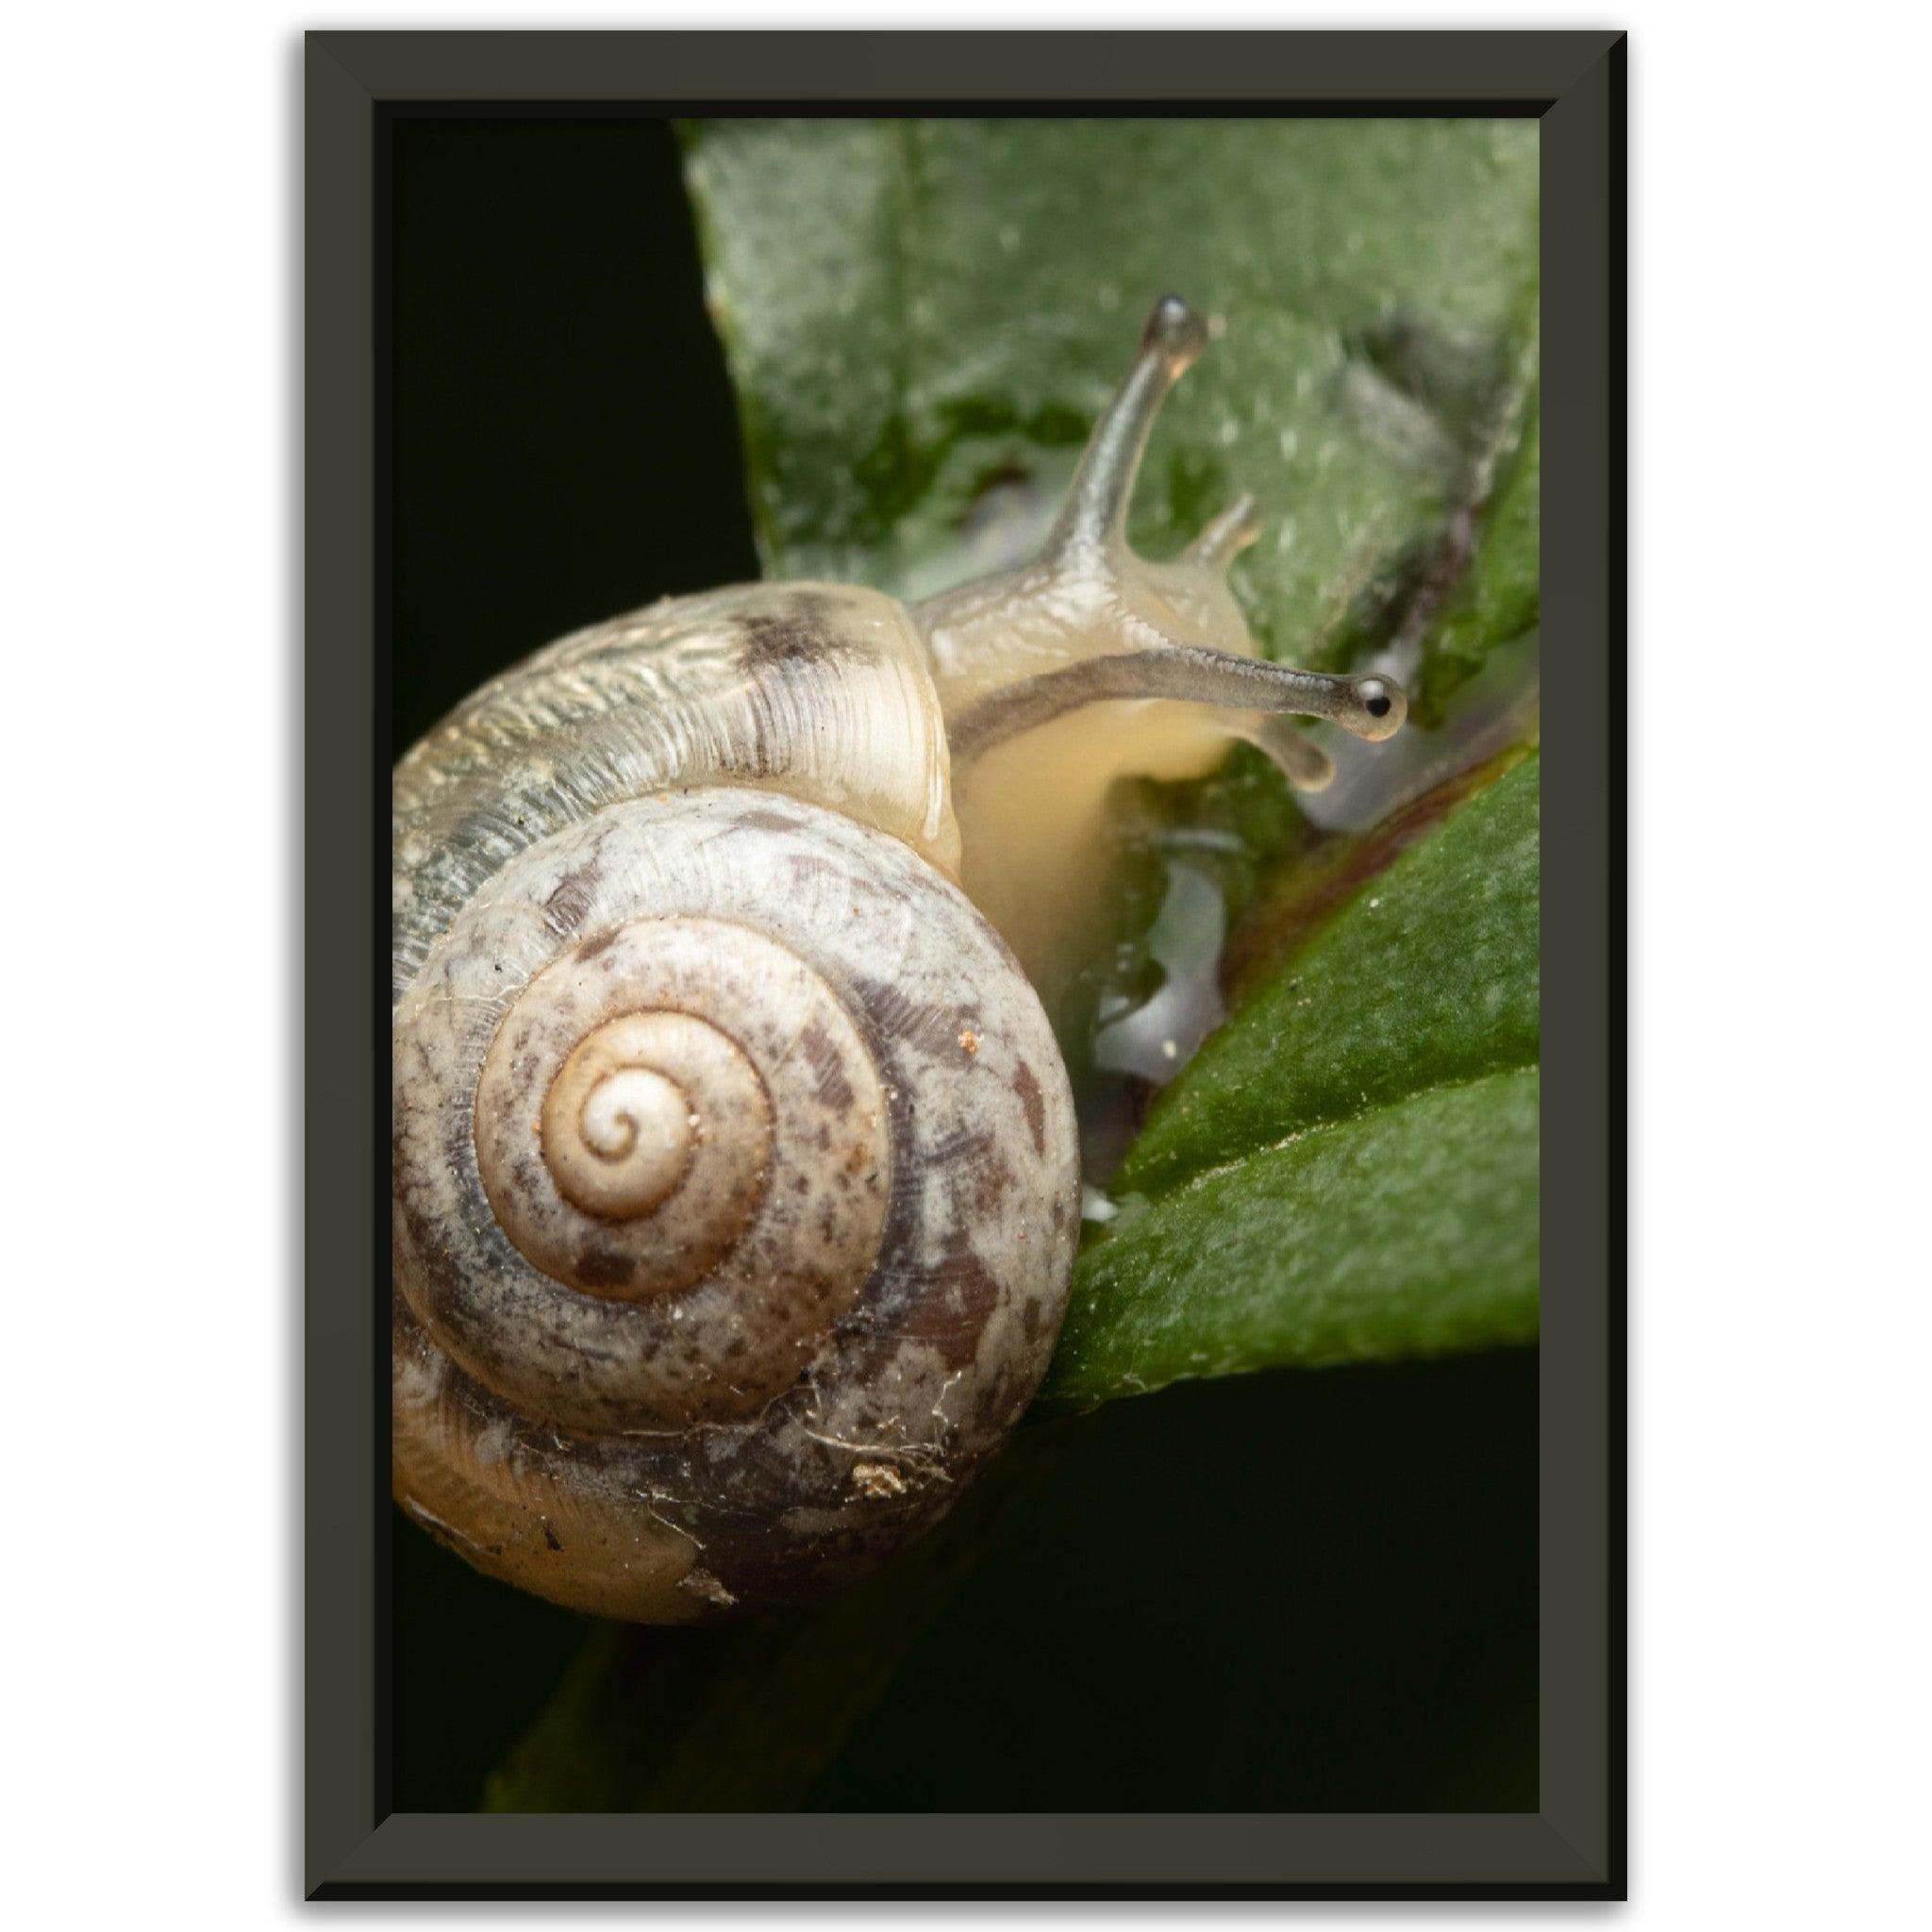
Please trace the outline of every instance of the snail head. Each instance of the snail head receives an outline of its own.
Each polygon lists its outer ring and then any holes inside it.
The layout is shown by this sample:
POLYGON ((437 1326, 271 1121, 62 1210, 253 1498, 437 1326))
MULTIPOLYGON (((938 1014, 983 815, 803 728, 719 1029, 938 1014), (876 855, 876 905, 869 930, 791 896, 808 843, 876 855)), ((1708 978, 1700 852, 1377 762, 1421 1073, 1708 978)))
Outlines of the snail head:
POLYGON ((1401 688, 1388 677, 1323 675, 1272 663, 1261 657, 1227 583, 1228 565, 1259 533, 1257 499, 1244 492, 1213 518, 1174 559, 1151 563, 1131 550, 1124 532, 1130 498, 1154 423, 1167 393, 1208 345, 1207 323, 1186 302, 1169 293, 1154 304, 1136 357, 1092 432, 1060 513, 1039 557, 1016 571, 982 579, 914 608, 939 679, 955 768, 971 764, 994 747, 1082 708, 1105 702, 1162 700, 1230 712, 1216 736, 1244 736, 1268 753, 1300 790, 1316 790, 1330 780, 1333 763, 1314 743, 1286 724, 1290 718, 1322 719, 1367 741, 1387 739, 1403 724, 1407 705, 1401 688))

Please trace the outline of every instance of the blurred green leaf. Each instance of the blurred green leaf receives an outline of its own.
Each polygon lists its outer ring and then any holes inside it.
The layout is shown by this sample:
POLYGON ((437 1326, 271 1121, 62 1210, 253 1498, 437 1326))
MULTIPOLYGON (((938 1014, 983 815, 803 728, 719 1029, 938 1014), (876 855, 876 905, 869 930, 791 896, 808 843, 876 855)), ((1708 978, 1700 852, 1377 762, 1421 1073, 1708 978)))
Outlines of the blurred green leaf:
MULTIPOLYGON (((1043 529, 1090 425, 1130 357, 1144 311, 1163 290, 1179 291, 1211 315, 1219 339, 1167 406, 1135 504, 1133 536, 1159 556, 1241 488, 1258 492, 1269 529, 1238 568, 1237 586, 1258 637, 1295 662, 1335 663, 1402 631, 1425 640, 1472 559, 1472 531, 1535 421, 1538 132, 1528 120, 722 121, 687 130, 688 163, 708 259, 708 287, 739 391, 755 520, 771 574, 857 578, 923 595, 1023 549, 1043 529)), ((1484 615, 1534 608, 1534 487, 1528 538, 1487 559, 1483 603, 1453 633, 1461 675, 1496 627, 1484 615)))
POLYGON ((1533 396, 1527 399, 1525 431, 1483 505, 1479 538, 1468 567, 1446 602, 1425 643, 1426 680, 1422 692, 1424 717, 1438 714, 1445 701, 1480 670, 1493 649, 1532 631, 1540 618, 1540 422, 1533 396))

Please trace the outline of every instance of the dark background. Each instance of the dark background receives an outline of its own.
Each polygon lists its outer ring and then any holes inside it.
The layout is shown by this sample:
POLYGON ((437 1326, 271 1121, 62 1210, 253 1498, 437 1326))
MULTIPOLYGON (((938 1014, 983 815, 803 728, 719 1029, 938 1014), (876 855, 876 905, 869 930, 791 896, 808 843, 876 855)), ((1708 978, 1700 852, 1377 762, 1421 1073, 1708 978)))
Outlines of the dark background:
MULTIPOLYGON (((1534 1810, 1537 1807, 1537 1360, 1526 1351, 1436 1363, 1244 1377, 1120 1403, 1083 1422, 1041 1495, 941 1613, 814 1794, 815 1807, 868 1810, 1534 1810)), ((394 747, 401 750, 475 684, 556 635, 657 597, 757 575, 730 385, 704 308, 695 238, 669 125, 641 119, 400 119, 393 127, 391 580, 394 747)), ((550 1692, 588 1625, 476 1574, 394 1515, 394 1807, 463 1810, 550 1692)))

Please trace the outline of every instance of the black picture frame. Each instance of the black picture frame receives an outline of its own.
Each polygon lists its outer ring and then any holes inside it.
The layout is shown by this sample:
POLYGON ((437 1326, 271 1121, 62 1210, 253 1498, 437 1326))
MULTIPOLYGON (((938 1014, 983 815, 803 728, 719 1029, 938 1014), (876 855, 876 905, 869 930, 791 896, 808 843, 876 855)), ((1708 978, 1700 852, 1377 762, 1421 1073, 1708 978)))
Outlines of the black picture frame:
POLYGON ((1625 1883, 1624 1051, 1625 37, 1616 32, 1106 33, 314 32, 306 38, 306 1890, 313 1897, 1623 1897, 1625 1883), (379 812, 390 750, 377 533, 388 516, 376 458, 384 346, 376 327, 377 264, 384 240, 376 156, 385 117, 414 102, 636 104, 641 111, 1280 111, 1297 107, 1541 118, 1545 737, 1563 750, 1542 771, 1542 1251, 1545 1289, 1541 1342, 1541 1809, 1534 1814, 481 1816, 391 1809, 383 1707, 388 1666, 386 1222, 375 1193, 388 953, 375 912, 386 860, 379 812))

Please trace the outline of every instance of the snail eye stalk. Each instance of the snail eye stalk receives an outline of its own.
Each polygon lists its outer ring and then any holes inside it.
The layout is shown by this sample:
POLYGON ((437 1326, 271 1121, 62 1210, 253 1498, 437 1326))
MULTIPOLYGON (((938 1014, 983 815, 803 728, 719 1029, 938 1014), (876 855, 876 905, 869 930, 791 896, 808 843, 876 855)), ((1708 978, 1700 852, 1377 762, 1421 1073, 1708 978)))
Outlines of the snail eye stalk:
POLYGON ((1123 541, 1127 508, 1156 417, 1170 390, 1206 347, 1208 333, 1204 320, 1180 298, 1170 293, 1157 302, 1145 325, 1136 358, 1091 437, 1047 548, 1051 556, 1083 548, 1100 548, 1123 541))
MULTIPOLYGON (((1158 640, 1145 646, 1080 659, 994 691, 966 710, 949 734, 955 758, 971 761, 1006 740, 1091 704, 1107 701, 1159 699, 1245 710, 1268 716, 1293 715, 1328 721, 1367 741, 1384 740, 1401 725, 1407 710, 1401 689, 1386 678, 1341 676, 1305 671, 1167 640, 1141 620, 1131 619, 1129 628, 1158 640)), ((1274 756, 1279 735, 1270 732, 1263 747, 1274 756)), ((1303 760, 1302 771, 1313 772, 1313 760, 1303 760)))

